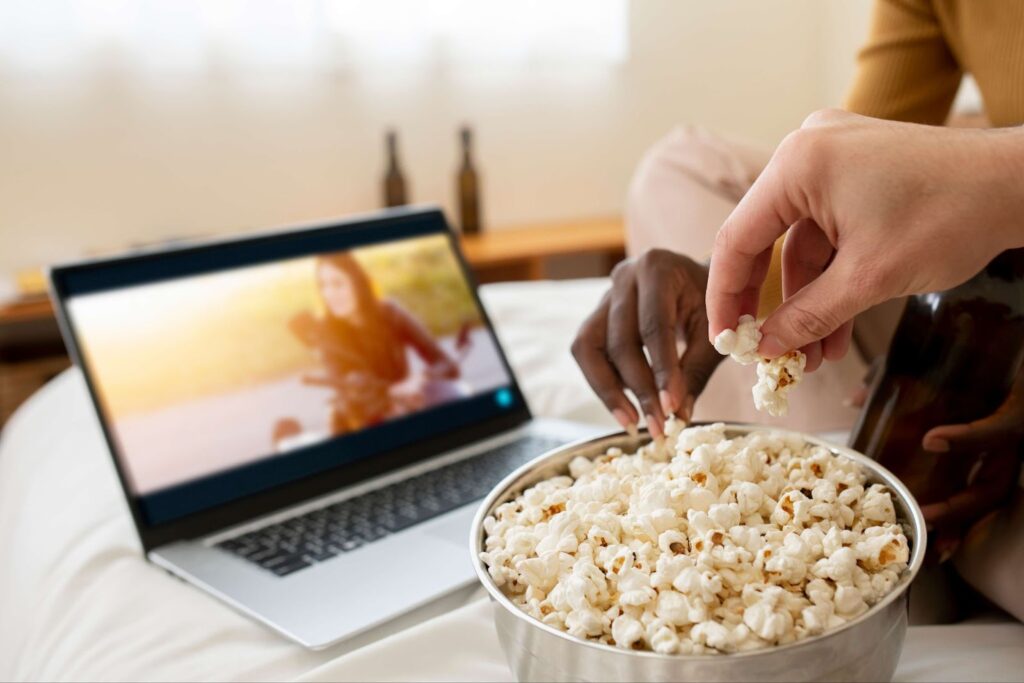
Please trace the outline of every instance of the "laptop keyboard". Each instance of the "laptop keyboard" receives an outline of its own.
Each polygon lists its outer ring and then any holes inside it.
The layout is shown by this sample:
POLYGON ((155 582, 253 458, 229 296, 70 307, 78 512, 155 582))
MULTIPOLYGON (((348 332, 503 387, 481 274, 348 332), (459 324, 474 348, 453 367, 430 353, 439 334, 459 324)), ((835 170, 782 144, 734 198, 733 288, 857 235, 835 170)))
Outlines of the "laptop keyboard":
POLYGON ((220 542, 217 546, 280 576, 285 576, 438 516, 484 497, 499 481, 516 468, 535 457, 563 443, 553 439, 530 436, 483 453, 424 473, 311 512, 220 542))

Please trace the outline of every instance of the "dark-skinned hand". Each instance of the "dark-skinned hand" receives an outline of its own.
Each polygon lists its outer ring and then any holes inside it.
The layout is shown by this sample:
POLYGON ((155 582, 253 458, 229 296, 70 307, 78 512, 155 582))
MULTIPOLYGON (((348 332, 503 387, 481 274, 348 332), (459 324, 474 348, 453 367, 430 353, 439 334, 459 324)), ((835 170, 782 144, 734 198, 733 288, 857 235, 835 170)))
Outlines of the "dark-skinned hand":
POLYGON ((961 454, 965 457, 981 456, 981 464, 967 486, 946 500, 922 506, 922 511, 929 526, 932 530, 937 553, 941 561, 951 556, 974 523, 1004 504, 1017 485, 1021 456, 1024 451, 1024 368, 1020 368, 1006 401, 992 414, 970 423, 938 426, 928 431, 921 440, 924 450, 941 453, 950 452, 961 454))
POLYGON ((612 285, 596 309, 582 325, 572 345, 572 352, 589 384, 624 429, 634 429, 642 412, 653 437, 662 437, 662 426, 667 415, 675 415, 686 421, 691 419, 694 402, 722 358, 708 341, 705 302, 708 268, 685 256, 667 250, 653 249, 639 257, 623 261, 612 271, 612 285), (640 413, 626 392, 632 393, 639 405, 640 413), (685 352, 679 353, 679 342, 685 343, 685 352))

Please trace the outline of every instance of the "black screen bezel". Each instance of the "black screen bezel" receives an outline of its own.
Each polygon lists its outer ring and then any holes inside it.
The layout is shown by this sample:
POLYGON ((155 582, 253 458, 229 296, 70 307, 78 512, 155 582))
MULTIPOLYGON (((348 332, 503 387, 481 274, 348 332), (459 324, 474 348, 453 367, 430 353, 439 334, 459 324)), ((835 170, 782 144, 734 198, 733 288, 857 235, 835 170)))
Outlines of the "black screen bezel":
MULTIPOLYGON (((57 266, 50 270, 51 297, 70 356, 82 372, 144 551, 176 541, 197 538, 309 500, 520 426, 531 419, 531 414, 487 312, 479 298, 477 282, 463 255, 458 238, 439 209, 429 207, 394 209, 369 216, 302 226, 228 240, 178 246, 169 249, 57 266), (485 421, 428 437, 385 454, 341 466, 154 526, 148 523, 132 490, 92 372, 81 350, 76 329, 66 306, 67 299, 81 293, 68 284, 78 276, 116 278, 117 270, 156 266, 162 273, 153 282, 184 276, 173 269, 175 260, 185 264, 194 256, 213 257, 237 254, 230 267, 245 267, 236 259, 239 245, 283 243, 314 234, 323 237, 337 236, 337 250, 431 234, 446 234, 484 322, 493 337, 515 398, 514 407, 485 421), (358 241, 357 235, 367 231, 367 241, 358 241)), ((330 249, 313 251, 305 255, 323 253, 330 249)), ((251 265, 266 261, 253 260, 251 265)))

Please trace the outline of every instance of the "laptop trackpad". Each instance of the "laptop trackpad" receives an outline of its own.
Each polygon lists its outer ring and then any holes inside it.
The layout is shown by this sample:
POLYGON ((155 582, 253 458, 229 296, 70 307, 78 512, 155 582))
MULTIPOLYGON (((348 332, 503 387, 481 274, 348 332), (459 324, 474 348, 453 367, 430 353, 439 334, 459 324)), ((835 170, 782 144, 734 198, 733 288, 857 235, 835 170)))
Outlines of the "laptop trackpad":
POLYGON ((477 510, 477 504, 471 504, 423 524, 423 531, 433 538, 441 539, 456 544, 462 549, 468 551, 469 533, 473 518, 477 510))

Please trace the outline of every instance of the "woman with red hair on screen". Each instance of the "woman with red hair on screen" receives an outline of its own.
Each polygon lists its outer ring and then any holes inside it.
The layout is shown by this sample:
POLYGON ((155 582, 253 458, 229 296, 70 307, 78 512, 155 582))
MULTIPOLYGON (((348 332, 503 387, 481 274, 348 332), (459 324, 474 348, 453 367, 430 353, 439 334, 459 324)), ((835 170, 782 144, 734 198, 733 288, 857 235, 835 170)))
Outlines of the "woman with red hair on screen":
MULTIPOLYGON (((338 252, 317 258, 316 266, 317 287, 324 307, 324 314, 318 317, 307 310, 297 315, 288 324, 299 340, 319 354, 325 374, 303 377, 305 383, 332 388, 335 393, 331 400, 330 433, 334 435, 355 431, 391 418, 462 396, 466 390, 457 380, 460 375, 459 363, 447 353, 422 323, 395 301, 378 298, 365 271, 348 252, 338 252), (424 362, 423 372, 412 372, 406 350, 410 349, 424 362)), ((295 420, 281 420, 275 428, 275 442, 302 432, 295 420)))

